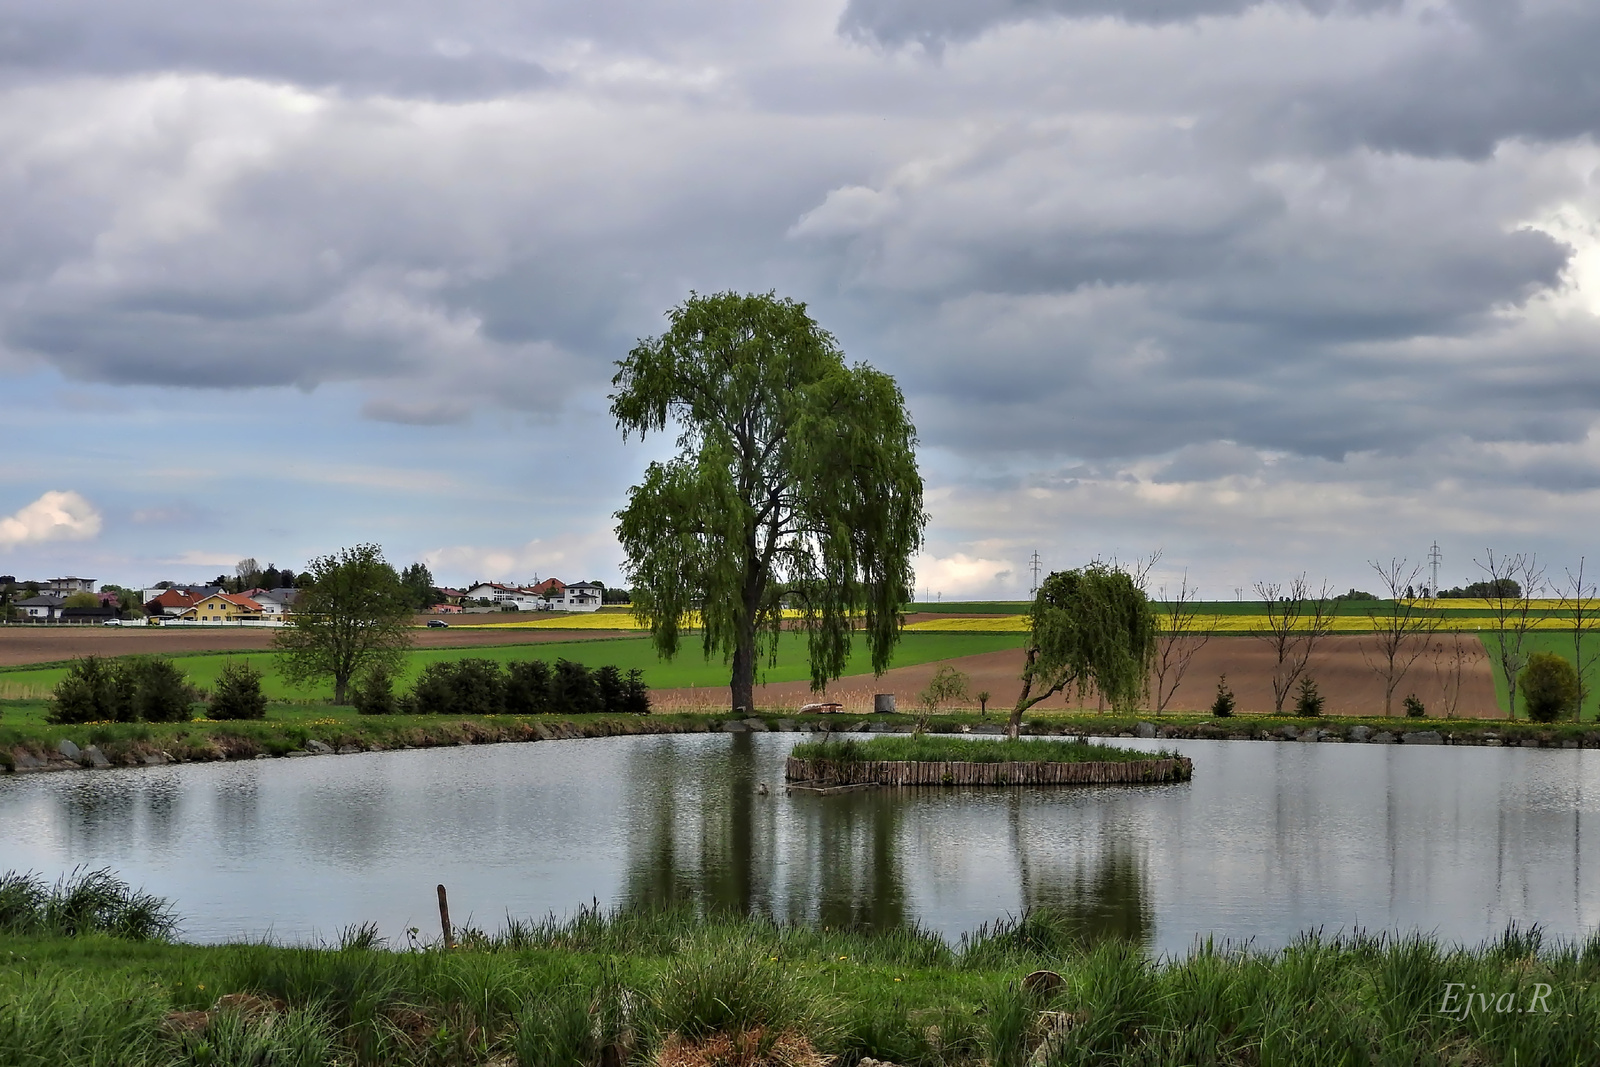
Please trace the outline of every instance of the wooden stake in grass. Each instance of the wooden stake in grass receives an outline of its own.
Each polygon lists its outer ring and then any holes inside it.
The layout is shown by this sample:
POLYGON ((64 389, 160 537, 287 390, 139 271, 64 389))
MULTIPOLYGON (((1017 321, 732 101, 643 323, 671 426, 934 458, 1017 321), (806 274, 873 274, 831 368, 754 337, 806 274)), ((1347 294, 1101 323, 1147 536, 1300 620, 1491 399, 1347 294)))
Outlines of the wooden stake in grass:
POLYGON ((453 948, 455 944, 449 915, 447 899, 446 888, 443 884, 437 884, 437 894, 443 938, 446 948, 453 948))

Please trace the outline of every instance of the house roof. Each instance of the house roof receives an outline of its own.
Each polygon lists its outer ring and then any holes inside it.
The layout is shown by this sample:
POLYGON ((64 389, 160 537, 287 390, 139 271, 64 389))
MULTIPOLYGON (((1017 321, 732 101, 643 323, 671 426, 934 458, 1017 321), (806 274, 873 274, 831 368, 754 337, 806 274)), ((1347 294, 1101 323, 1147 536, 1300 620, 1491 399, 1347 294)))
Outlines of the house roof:
POLYGON ((566 587, 570 589, 595 590, 603 590, 604 586, 600 583, 584 582, 577 582, 566 587))
POLYGON ((146 603, 159 605, 163 610, 183 610, 192 606, 202 600, 203 596, 196 595, 181 589, 170 589, 146 603))
POLYGON ((542 595, 546 590, 553 588, 559 590, 566 588, 565 584, 558 579, 554 578, 548 578, 533 586, 530 591, 536 594, 542 595))
POLYGON ((35 597, 20 600, 15 602, 16 606, 23 607, 61 607, 65 602, 64 598, 48 594, 43 594, 35 597))
POLYGON ((60 614, 62 618, 115 618, 118 614, 116 610, 106 607, 86 608, 63 608, 60 614))

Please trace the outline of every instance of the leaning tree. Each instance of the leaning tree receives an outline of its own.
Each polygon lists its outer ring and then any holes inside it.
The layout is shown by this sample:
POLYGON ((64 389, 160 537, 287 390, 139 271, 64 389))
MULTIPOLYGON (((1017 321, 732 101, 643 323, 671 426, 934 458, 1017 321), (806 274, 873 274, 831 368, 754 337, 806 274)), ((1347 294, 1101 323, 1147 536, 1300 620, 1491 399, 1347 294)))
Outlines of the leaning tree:
POLYGON ((757 661, 775 658, 780 630, 793 625, 807 634, 812 686, 818 690, 843 672, 856 625, 863 627, 875 672, 887 669, 913 583, 911 565, 926 520, 915 454, 916 434, 894 379, 863 364, 847 365, 837 342, 808 315, 804 304, 770 295, 729 293, 692 297, 669 313, 669 330, 635 346, 613 379, 612 412, 625 438, 673 428, 677 434, 675 457, 651 464, 617 516, 635 613, 647 620, 658 653, 669 659, 679 651, 682 628, 697 613, 706 657, 719 653, 731 662, 732 707, 752 708, 757 661))
POLYGON ((1026 647, 1022 689, 1008 721, 1008 736, 1018 738, 1024 711, 1072 685, 1084 694, 1092 684, 1115 710, 1124 710, 1135 704, 1144 692, 1157 637, 1157 616, 1135 578, 1117 567, 1096 561, 1080 570, 1053 573, 1040 585, 1030 615, 1030 638, 1026 647))

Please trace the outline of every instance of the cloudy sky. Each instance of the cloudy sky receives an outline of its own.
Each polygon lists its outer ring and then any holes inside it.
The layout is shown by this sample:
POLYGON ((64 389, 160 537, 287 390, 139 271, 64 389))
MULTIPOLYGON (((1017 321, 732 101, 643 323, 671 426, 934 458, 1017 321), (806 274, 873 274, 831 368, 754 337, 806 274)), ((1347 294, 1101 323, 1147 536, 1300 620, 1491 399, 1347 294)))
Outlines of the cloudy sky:
POLYGON ((1446 583, 1472 580, 1483 549, 1538 551, 1555 569, 1600 552, 1600 77, 1600 6, 1586 0, 776 0, 601 0, 254 0, 0 0, 0 573, 73 572, 128 584, 209 577, 246 555, 287 566, 360 539, 380 542, 394 561, 428 560, 440 580, 619 577, 611 515, 660 443, 622 443, 605 411, 612 364, 692 290, 773 290, 806 301, 850 354, 898 376, 919 429, 931 520, 918 583, 946 597, 1023 593, 1033 550, 1051 567, 1163 551, 1158 582, 1186 572, 1210 596, 1298 573, 1372 587, 1365 561, 1444 550, 1446 583))

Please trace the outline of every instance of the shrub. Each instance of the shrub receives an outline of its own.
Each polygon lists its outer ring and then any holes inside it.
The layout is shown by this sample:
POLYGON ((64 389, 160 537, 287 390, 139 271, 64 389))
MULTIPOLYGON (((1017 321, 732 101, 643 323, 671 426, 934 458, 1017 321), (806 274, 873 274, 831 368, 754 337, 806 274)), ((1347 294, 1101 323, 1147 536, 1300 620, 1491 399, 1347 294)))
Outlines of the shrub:
POLYGON ((131 689, 134 719, 147 722, 182 722, 192 718, 192 704, 196 696, 183 671, 164 656, 132 658, 124 661, 121 671, 128 672, 132 679, 131 689))
POLYGON ((480 715, 503 713, 505 709, 505 681, 498 663, 492 660, 467 658, 451 662, 439 662, 428 665, 413 689, 410 702, 415 712, 422 714, 480 715))
POLYGON ((1235 698, 1231 690, 1226 684, 1226 677, 1224 673, 1219 678, 1215 698, 1210 710, 1212 717, 1233 717, 1235 709, 1235 698))
POLYGON ((1425 706, 1414 693, 1406 696, 1403 702, 1405 715, 1409 718, 1424 718, 1426 714, 1425 706))
POLYGON ((1322 715, 1324 701, 1314 680, 1308 676, 1303 676, 1299 683, 1295 708, 1297 716, 1306 717, 1317 717, 1322 715))
POLYGON ((1536 652, 1531 654, 1518 679, 1518 684, 1529 718, 1539 722, 1551 722, 1565 715, 1576 715, 1581 693, 1577 672, 1569 661, 1555 653, 1536 652))
POLYGON ((409 711, 419 714, 446 714, 454 709, 454 691, 453 664, 448 662, 435 662, 426 666, 417 680, 407 701, 409 711))
POLYGON ((571 714, 595 712, 603 710, 592 673, 582 664, 562 658, 556 661, 551 687, 550 710, 560 713, 571 714))
POLYGON ((393 677, 391 672, 384 664, 373 664, 358 680, 351 694, 352 703, 358 713, 364 715, 395 714, 399 709, 393 690, 393 677))
POLYGON ((66 673, 54 688, 51 705, 45 716, 51 724, 77 724, 95 721, 118 720, 119 693, 115 669, 103 658, 91 655, 73 661, 66 673))
POLYGON ((624 713, 645 715, 650 712, 650 700, 648 687, 643 680, 643 671, 635 667, 627 673, 624 685, 623 707, 621 709, 624 713))
POLYGON ((505 709, 505 685, 500 665, 491 659, 466 658, 456 661, 454 675, 455 706, 452 713, 466 715, 486 715, 503 713, 505 709))
POLYGON ((605 713, 621 713, 623 709, 625 682, 619 669, 613 665, 607 665, 594 669, 593 674, 597 700, 605 713))
POLYGON ((187 721, 195 694, 182 671, 165 657, 130 657, 114 663, 96 655, 75 660, 55 688, 46 718, 51 724, 76 724, 99 721, 137 722, 187 721))
POLYGON ((225 720, 259 720, 264 718, 267 701, 261 690, 262 673, 245 662, 228 660, 222 668, 211 700, 209 718, 225 720))
POLYGON ((548 665, 541 660, 511 662, 508 666, 505 687, 505 709, 508 713, 521 715, 542 713, 549 710, 550 700, 551 672, 548 665))

